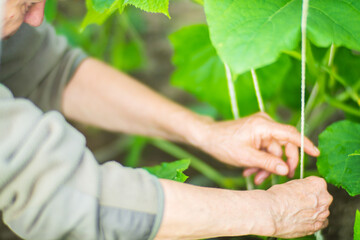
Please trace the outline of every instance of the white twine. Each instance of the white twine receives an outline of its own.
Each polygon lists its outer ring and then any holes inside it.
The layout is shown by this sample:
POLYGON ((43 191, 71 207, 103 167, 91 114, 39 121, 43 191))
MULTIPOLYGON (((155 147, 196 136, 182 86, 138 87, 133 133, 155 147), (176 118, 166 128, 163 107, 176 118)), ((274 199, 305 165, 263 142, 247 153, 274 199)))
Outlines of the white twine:
POLYGON ((309 6, 309 0, 303 0, 302 11, 302 21, 301 25, 302 43, 302 56, 301 63, 302 67, 301 88, 301 141, 300 162, 300 179, 303 179, 304 175, 304 143, 305 121, 305 94, 306 72, 306 41, 307 37, 306 34, 307 25, 307 21, 309 6))

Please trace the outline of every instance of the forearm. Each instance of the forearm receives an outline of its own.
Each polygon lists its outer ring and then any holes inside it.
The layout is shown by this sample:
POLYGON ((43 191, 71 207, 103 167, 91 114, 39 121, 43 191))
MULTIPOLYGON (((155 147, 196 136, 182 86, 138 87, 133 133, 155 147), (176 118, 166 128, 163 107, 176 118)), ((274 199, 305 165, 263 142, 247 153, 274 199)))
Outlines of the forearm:
POLYGON ((160 180, 163 186, 165 197, 165 206, 163 220, 156 239, 199 239, 210 238, 220 236, 238 236, 251 234, 264 235, 270 235, 274 233, 272 220, 268 218, 270 209, 269 205, 271 202, 266 191, 233 191, 220 189, 199 187, 186 184, 180 184, 175 182, 164 180, 160 180))
POLYGON ((92 59, 88 59, 83 62, 66 88, 63 97, 62 105, 64 114, 69 118, 104 128, 108 130, 149 136, 160 137, 171 140, 194 144, 201 137, 198 133, 200 129, 205 127, 209 119, 198 115, 171 101, 161 96, 147 87, 128 76, 110 67, 99 61, 92 59))

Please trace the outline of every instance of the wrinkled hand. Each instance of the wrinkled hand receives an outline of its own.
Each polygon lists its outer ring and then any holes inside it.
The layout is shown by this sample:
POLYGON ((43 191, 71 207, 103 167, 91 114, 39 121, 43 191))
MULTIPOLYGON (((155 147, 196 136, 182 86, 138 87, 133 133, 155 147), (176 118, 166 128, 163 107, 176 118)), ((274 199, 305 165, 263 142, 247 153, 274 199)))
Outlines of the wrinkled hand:
MULTIPOLYGON (((222 161, 228 164, 241 167, 249 167, 244 172, 245 177, 257 172, 254 183, 259 184, 265 180, 271 173, 293 177, 297 165, 299 160, 299 153, 298 149, 301 145, 301 136, 295 127, 277 123, 264 113, 258 113, 251 116, 234 121, 218 122, 211 122, 207 130, 208 134, 200 146, 201 149, 222 161), (283 151, 283 145, 285 149, 286 162, 282 161, 283 151)), ((309 139, 305 138, 304 146, 305 152, 312 156, 319 156, 319 151, 309 139)))
POLYGON ((300 180, 294 180, 280 185, 276 185, 270 188, 267 192, 270 196, 269 207, 270 211, 264 213, 264 217, 268 219, 270 223, 272 219, 273 224, 262 227, 262 235, 285 238, 293 238, 312 234, 324 228, 328 225, 329 207, 333 199, 331 195, 327 191, 327 185, 324 179, 316 177, 310 177, 300 180))

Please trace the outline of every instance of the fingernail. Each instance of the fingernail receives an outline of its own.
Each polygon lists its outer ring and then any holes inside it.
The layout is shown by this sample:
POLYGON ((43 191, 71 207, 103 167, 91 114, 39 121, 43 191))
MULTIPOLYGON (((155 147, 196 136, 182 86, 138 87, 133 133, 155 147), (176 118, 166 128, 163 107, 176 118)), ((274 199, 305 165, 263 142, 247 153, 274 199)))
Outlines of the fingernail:
POLYGON ((276 168, 276 172, 280 175, 286 175, 288 172, 288 168, 285 166, 281 165, 277 165, 276 168))
POLYGON ((316 153, 319 154, 320 154, 320 150, 316 147, 315 146, 316 153))

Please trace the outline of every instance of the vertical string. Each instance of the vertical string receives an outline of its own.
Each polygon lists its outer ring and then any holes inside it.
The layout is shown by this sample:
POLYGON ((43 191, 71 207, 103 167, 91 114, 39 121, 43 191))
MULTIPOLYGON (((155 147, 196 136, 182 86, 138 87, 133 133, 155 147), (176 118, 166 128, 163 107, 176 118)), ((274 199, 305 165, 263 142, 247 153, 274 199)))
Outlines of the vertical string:
MULTIPOLYGON (((224 64, 225 68, 227 81, 229 91, 231 107, 234 118, 236 120, 240 118, 239 110, 237 102, 236 90, 235 89, 234 82, 233 80, 231 71, 228 65, 226 63, 224 64)), ((254 188, 254 186, 251 181, 250 177, 246 177, 245 179, 247 188, 249 190, 253 190, 254 188)))
POLYGON ((302 37, 302 56, 301 63, 302 67, 301 86, 301 141, 300 162, 300 178, 302 179, 304 176, 304 143, 305 121, 305 94, 306 72, 306 47, 307 31, 306 33, 307 25, 307 21, 309 5, 309 0, 303 0, 302 11, 301 33, 302 37))
MULTIPOLYGON (((305 94, 306 72, 306 51, 307 29, 307 22, 309 6, 309 0, 303 0, 302 11, 301 33, 302 35, 302 60, 301 58, 302 66, 301 89, 301 155, 300 159, 301 164, 300 169, 300 178, 303 179, 304 175, 304 143, 305 121, 305 94)), ((322 235, 321 230, 317 232, 316 231, 315 236, 317 240, 323 240, 323 236, 322 235)), ((331 60, 332 56, 330 56, 331 60)), ((331 63, 329 60, 329 64, 331 63)), ((332 54, 331 52, 330 55, 332 54)))

